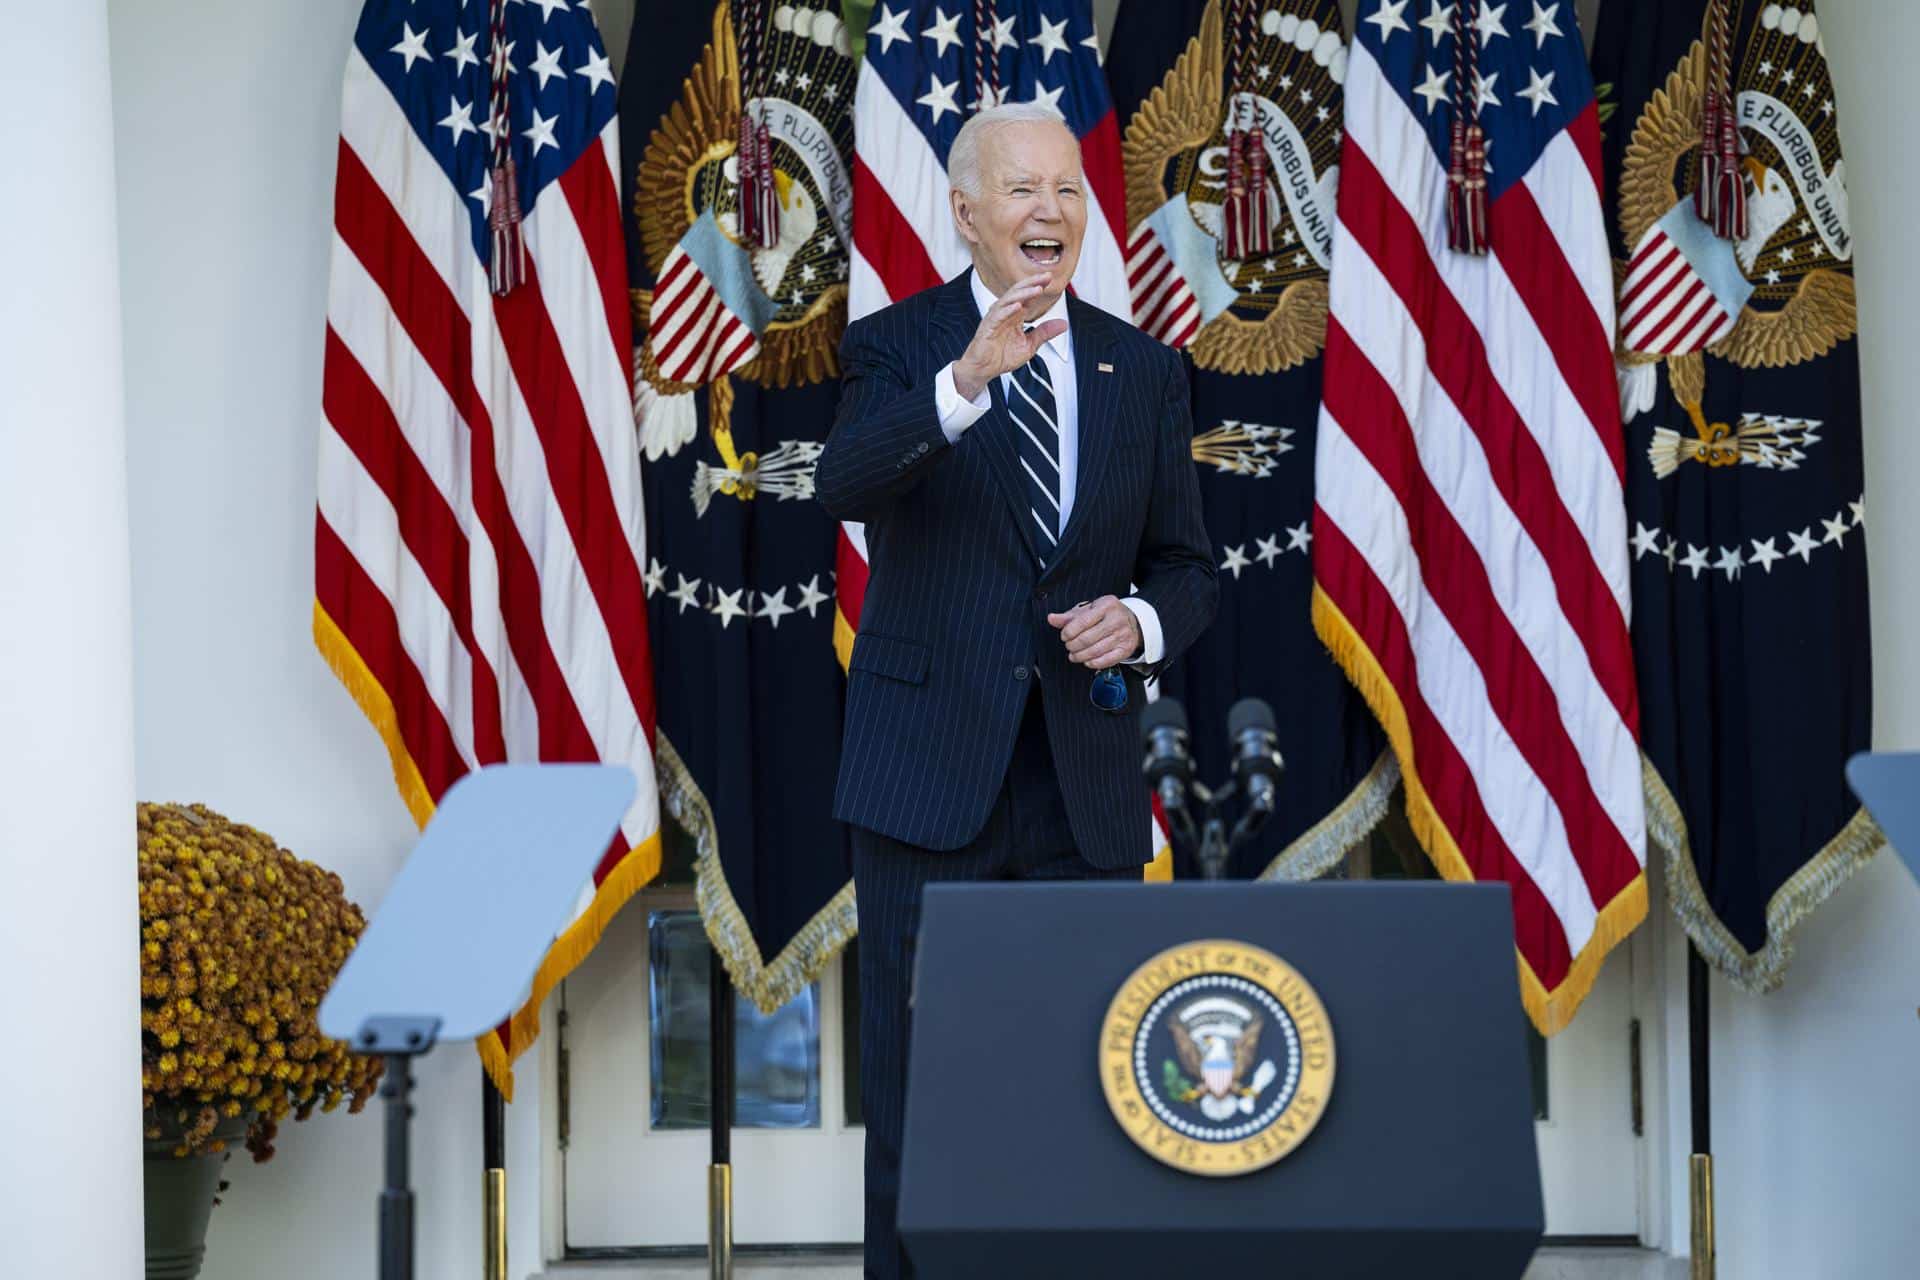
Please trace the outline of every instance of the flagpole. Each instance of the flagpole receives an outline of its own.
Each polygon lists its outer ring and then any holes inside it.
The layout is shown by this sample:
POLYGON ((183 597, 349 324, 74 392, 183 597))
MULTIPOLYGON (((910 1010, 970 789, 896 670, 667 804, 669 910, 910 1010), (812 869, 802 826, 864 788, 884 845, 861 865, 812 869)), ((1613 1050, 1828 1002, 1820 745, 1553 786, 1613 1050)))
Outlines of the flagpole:
POLYGON ((484 1069, 482 1074, 483 1185, 483 1280, 507 1280, 506 1176, 504 1146, 504 1098, 484 1069))
POLYGON ((1692 1152, 1689 1170, 1689 1189, 1691 1236, 1691 1280, 1714 1280, 1716 1272, 1711 1126, 1709 970, 1697 947, 1689 943, 1688 994, 1690 1052, 1692 1152))
POLYGON ((733 1238, 730 1145, 733 1110, 735 1059, 734 1036, 734 994, 731 979, 716 948, 710 952, 710 1002, 711 1158, 708 1187, 709 1280, 731 1280, 733 1238))

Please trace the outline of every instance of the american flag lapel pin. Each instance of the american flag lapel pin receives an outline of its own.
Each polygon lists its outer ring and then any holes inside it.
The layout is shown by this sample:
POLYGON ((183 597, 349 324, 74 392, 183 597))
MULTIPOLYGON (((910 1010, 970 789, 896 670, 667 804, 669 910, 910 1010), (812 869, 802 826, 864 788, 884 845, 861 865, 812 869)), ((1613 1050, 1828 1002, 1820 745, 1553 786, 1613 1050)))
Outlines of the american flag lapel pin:
POLYGON ((1113 364, 1105 362, 1097 362, 1097 371, 1101 373, 1113 373, 1113 364))

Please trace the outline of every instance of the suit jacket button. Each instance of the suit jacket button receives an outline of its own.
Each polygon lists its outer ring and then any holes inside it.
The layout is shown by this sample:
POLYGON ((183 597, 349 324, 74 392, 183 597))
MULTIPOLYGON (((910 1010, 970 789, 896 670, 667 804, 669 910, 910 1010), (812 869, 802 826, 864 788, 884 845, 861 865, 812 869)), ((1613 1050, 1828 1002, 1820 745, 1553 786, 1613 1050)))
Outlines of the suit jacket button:
POLYGON ((1013 676, 1016 681, 1023 681, 1028 678, 1029 670, 1025 665, 1015 667, 1013 672, 1013 676))
POLYGON ((925 455, 929 449, 929 444, 923 441, 918 444, 915 451, 916 455, 925 455))

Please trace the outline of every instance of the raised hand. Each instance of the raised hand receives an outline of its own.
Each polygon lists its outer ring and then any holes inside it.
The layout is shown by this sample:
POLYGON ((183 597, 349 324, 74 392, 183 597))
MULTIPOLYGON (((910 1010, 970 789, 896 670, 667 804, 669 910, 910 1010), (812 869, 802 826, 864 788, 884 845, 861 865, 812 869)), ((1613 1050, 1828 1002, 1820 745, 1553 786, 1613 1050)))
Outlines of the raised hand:
POLYGON ((1021 314, 1034 299, 1042 295, 1051 281, 1051 275, 1044 272, 1027 277, 1001 295, 983 317, 966 351, 954 365, 955 388, 966 400, 974 400, 996 378, 1028 363, 1044 343, 1067 328, 1065 320, 1048 321, 1027 332, 1021 314))

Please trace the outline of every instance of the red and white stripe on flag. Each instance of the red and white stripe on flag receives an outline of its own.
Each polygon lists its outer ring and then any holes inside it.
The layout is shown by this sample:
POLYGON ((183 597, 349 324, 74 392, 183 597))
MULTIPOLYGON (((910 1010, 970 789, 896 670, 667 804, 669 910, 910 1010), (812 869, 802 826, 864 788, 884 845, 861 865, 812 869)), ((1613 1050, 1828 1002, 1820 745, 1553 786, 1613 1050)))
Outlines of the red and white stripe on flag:
POLYGON ((1177 349, 1186 347, 1201 330, 1200 304, 1151 224, 1143 221, 1134 231, 1126 250, 1129 292, 1136 325, 1157 340, 1177 349))
MULTIPOLYGON (((449 166, 482 170, 473 131, 437 129, 408 113, 446 105, 447 91, 400 99, 406 76, 477 75, 459 64, 389 50, 400 23, 453 35, 457 5, 373 4, 348 55, 340 136, 320 422, 313 629, 318 647, 382 736, 409 813, 424 826, 440 796, 469 769, 506 761, 623 763, 639 776, 638 798, 540 969, 526 1004, 479 1046, 491 1076, 511 1096, 511 1061, 536 1037, 541 1000, 591 948, 615 910, 659 871, 658 799, 652 760, 655 711, 643 589, 644 524, 627 370, 631 342, 611 79, 569 87, 595 106, 591 122, 575 121, 577 158, 555 174, 538 152, 521 167, 526 253, 525 281, 500 298, 491 293, 476 213, 484 185, 454 181, 449 166)), ((590 19, 555 16, 543 37, 583 59, 602 54, 590 19)), ((484 71, 451 92, 485 99, 484 71)), ((536 93, 532 75, 515 75, 512 92, 536 93)), ((538 8, 511 10, 537 23, 538 8)))
POLYGON ((1630 259, 1620 294, 1619 345, 1625 350, 1668 357, 1698 352, 1728 336, 1738 320, 1738 312, 1723 305, 1707 281, 1663 225, 1655 224, 1644 236, 1630 259))
POLYGON ((757 336, 746 322, 728 308, 713 285, 683 245, 676 245, 662 264, 650 317, 649 337, 661 374, 670 381, 699 386, 713 381, 755 358, 761 349, 757 336))
MULTIPOLYGON (((1533 75, 1537 96, 1567 119, 1555 132, 1517 95, 1483 105, 1504 186, 1490 204, 1491 253, 1475 257, 1447 247, 1447 169, 1415 83, 1432 53, 1391 4, 1372 20, 1364 4, 1346 86, 1346 125, 1316 475, 1314 624, 1386 727, 1403 769, 1414 831, 1448 879, 1506 882, 1511 888, 1523 1002, 1546 1035, 1569 1023, 1606 956, 1646 914, 1645 837, 1637 697, 1630 641, 1622 431, 1612 374, 1613 288, 1599 187, 1598 122, 1573 29, 1553 103, 1533 75)), ((1548 36, 1517 32, 1486 47, 1517 62, 1500 83, 1527 78, 1517 60, 1555 56, 1548 36)))

